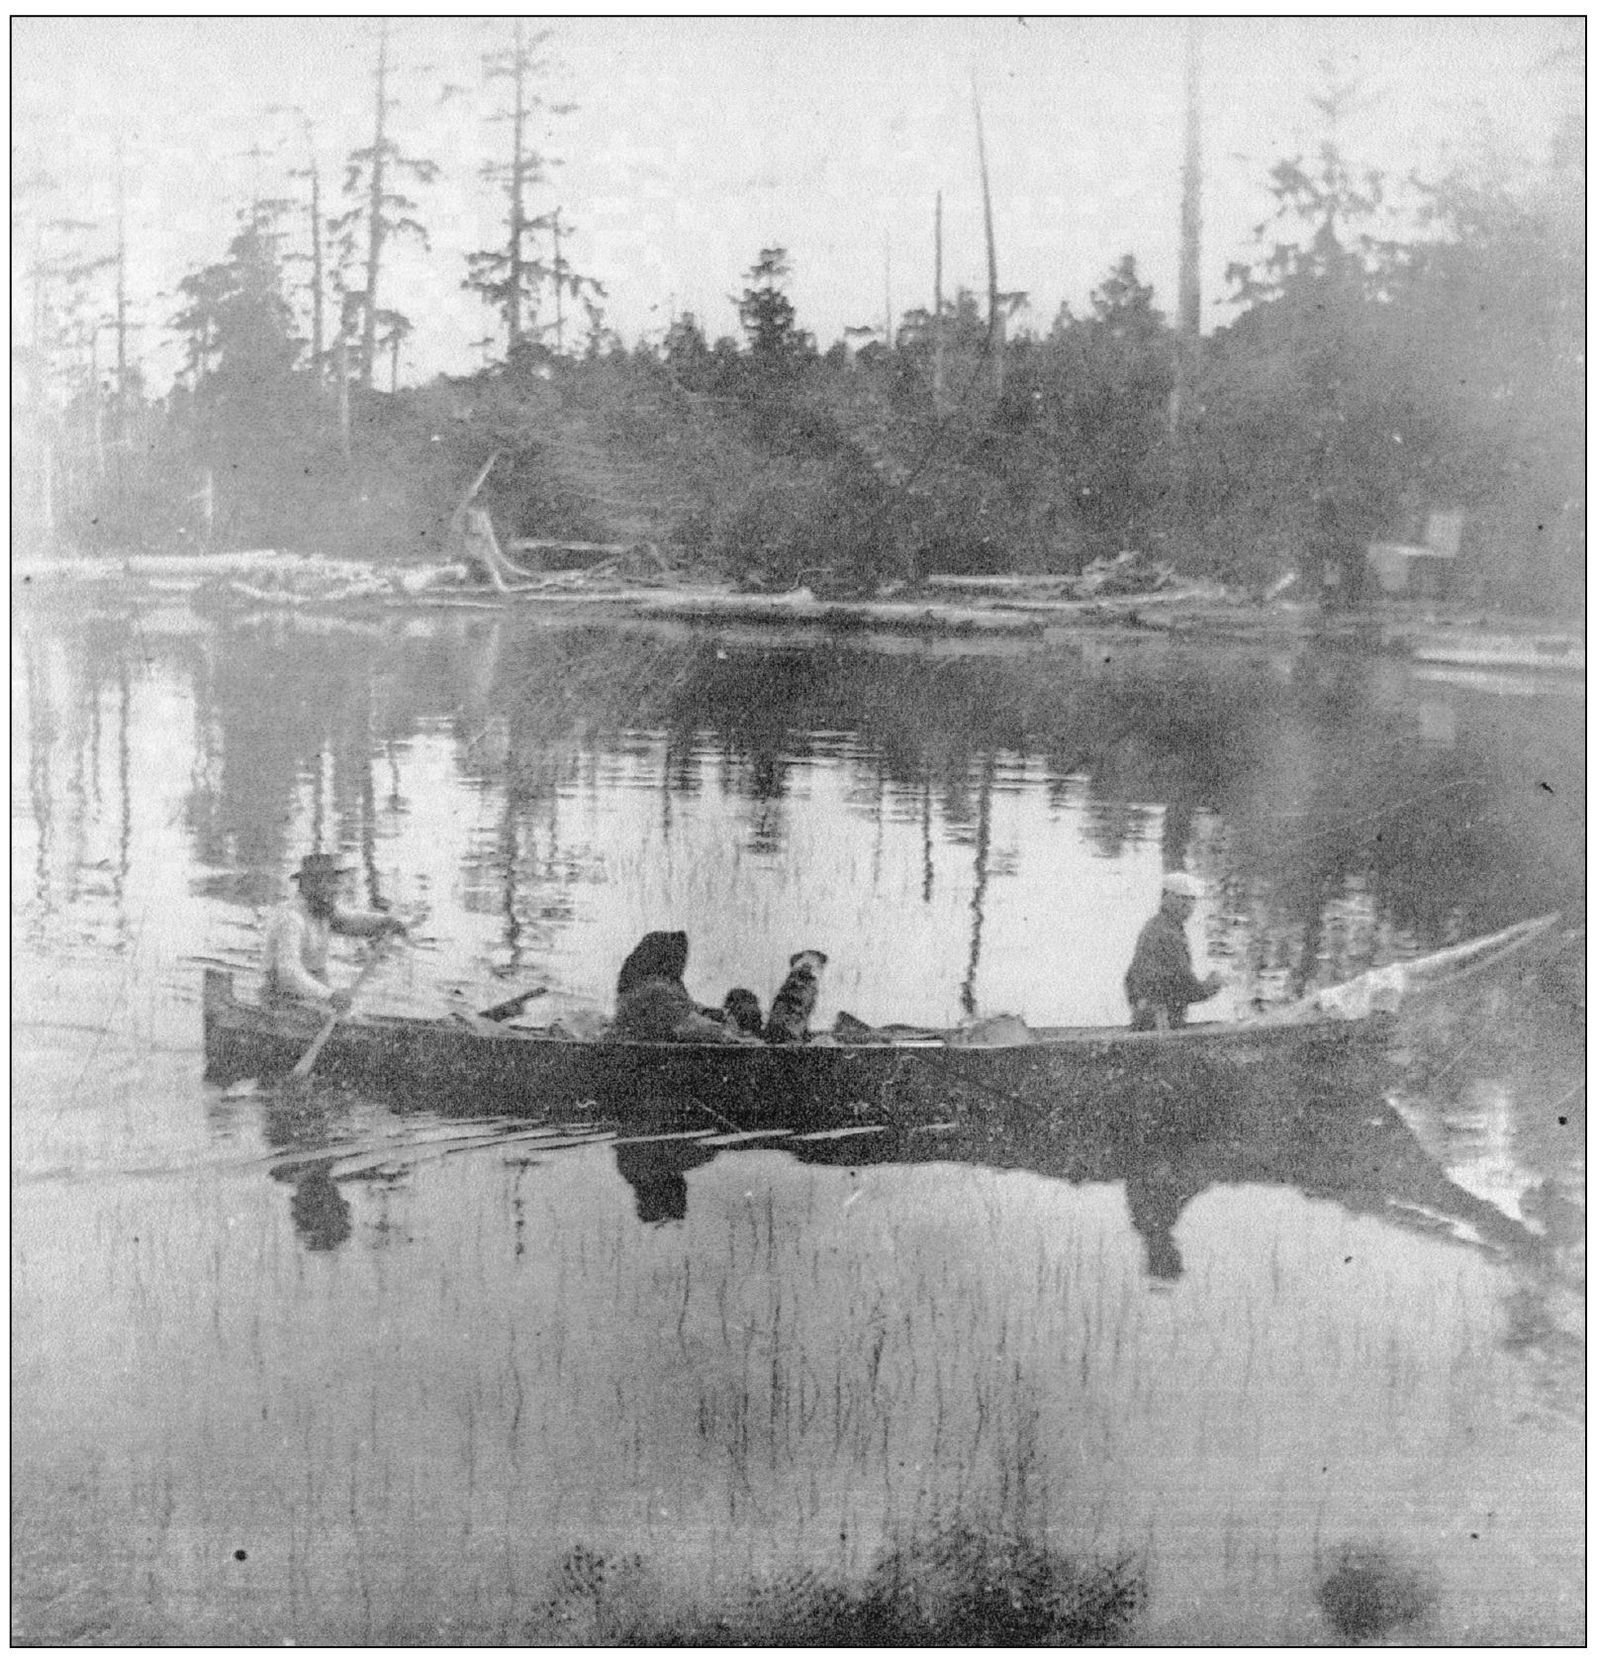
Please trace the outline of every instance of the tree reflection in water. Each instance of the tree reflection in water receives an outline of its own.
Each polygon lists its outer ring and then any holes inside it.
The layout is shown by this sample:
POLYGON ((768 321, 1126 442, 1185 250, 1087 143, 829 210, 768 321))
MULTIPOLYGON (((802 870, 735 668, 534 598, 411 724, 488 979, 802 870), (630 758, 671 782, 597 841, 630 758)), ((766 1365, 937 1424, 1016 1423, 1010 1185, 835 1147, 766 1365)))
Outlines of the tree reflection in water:
POLYGON ((988 780, 998 758, 1037 756, 1055 796, 1079 793, 1096 846, 1112 857, 1158 813, 1164 864, 1200 861, 1226 898, 1215 944, 1303 983, 1317 968, 1357 970, 1373 929, 1424 948, 1582 901, 1581 841, 1585 767, 1578 720, 1536 698, 1462 701, 1444 744, 1381 662, 1298 651, 1285 661, 1259 653, 1048 649, 965 656, 932 648, 911 653, 590 627, 549 628, 498 618, 435 626, 417 635, 380 627, 328 629, 217 622, 211 635, 163 637, 126 617, 32 619, 17 640, 30 729, 28 775, 43 862, 77 810, 53 781, 88 744, 101 689, 126 701, 127 664, 149 652, 192 684, 198 715, 188 817, 209 892, 251 906, 275 900, 294 854, 288 831, 307 792, 321 806, 325 844, 359 849, 368 889, 377 887, 377 839, 426 804, 375 788, 374 764, 443 722, 454 732, 463 777, 495 792, 505 814, 496 839, 463 853, 468 891, 504 915, 508 952, 520 962, 565 926, 566 905, 547 875, 581 857, 560 825, 558 801, 601 758, 635 753, 640 730, 665 735, 662 808, 704 790, 708 758, 721 758, 723 787, 748 800, 751 853, 775 853, 790 835, 788 793, 795 768, 820 752, 845 757, 860 790, 924 824, 923 888, 931 888, 934 841, 979 842, 988 780), (1368 919, 1362 939, 1343 926, 1353 898, 1368 919))
POLYGON ((506 819, 494 844, 471 852, 520 952, 517 917, 541 862, 528 846, 534 825, 556 837, 551 808, 597 754, 626 752, 641 729, 665 734, 664 802, 703 790, 707 756, 721 755, 731 789, 749 800, 751 852, 774 852, 787 836, 784 803, 793 769, 816 750, 816 734, 847 734, 859 787, 927 815, 935 798, 946 837, 980 840, 986 780, 999 756, 1040 755, 1057 791, 1080 780, 1093 836, 1111 856, 1160 808, 1163 861, 1181 864, 1208 819, 1228 903, 1249 913, 1238 924, 1274 959, 1286 951, 1296 983, 1328 949, 1328 915, 1350 891, 1364 894, 1383 927, 1432 946, 1571 902, 1579 893, 1580 786, 1585 771, 1575 727, 1539 719, 1533 699, 1461 726, 1451 748, 1429 740, 1413 710, 1395 699, 1365 659, 1296 656, 1286 668, 1261 655, 1036 652, 1011 657, 889 654, 832 645, 789 649, 596 628, 525 628, 499 622, 413 643, 378 633, 323 637, 288 629, 228 628, 199 675, 205 760, 190 805, 203 859, 259 904, 290 856, 281 831, 299 791, 329 757, 329 836, 365 848, 380 813, 370 771, 376 755, 441 717, 451 720, 469 776, 502 789, 506 819))
MULTIPOLYGON (((310 800, 328 843, 359 848, 368 896, 377 892, 380 839, 429 805, 400 791, 400 756, 418 734, 448 727, 463 782, 496 795, 496 834, 461 849, 465 900, 503 917, 501 973, 520 974, 572 924, 575 883, 604 883, 603 863, 561 816, 562 795, 595 769, 641 753, 640 731, 664 735, 660 814, 705 790, 708 759, 721 759, 721 787, 748 801, 749 851, 768 855, 791 836, 789 790, 800 766, 823 751, 852 772, 851 792, 919 828, 917 890, 929 901, 943 847, 975 858, 962 1004, 975 1008, 998 776, 1019 757, 1038 757, 1050 799, 1083 803, 1089 837, 1107 854, 1159 814, 1162 864, 1196 864, 1217 886, 1210 947, 1285 992, 1404 949, 1425 949, 1547 909, 1581 915, 1584 763, 1578 706, 1553 697, 1458 699, 1446 729, 1421 719, 1402 672, 1359 655, 1136 651, 1122 644, 966 654, 955 644, 902 651, 639 628, 552 627, 500 617, 428 624, 307 627, 226 619, 172 634, 116 609, 28 615, 17 632, 40 908, 56 903, 51 871, 83 838, 105 771, 96 762, 103 711, 120 722, 114 770, 121 844, 112 886, 123 886, 135 806, 129 765, 130 665, 155 666, 193 687, 196 753, 186 807, 203 893, 256 906, 280 894, 297 804, 310 800), (388 790, 375 786, 379 755, 391 771, 388 790)), ((1136 1192, 1153 1262, 1175 1266, 1169 1187, 1150 1166, 1136 1192)), ((1433 1037, 1442 1069, 1457 1052, 1459 1023, 1433 1037)), ((651 1208, 673 1216, 685 1190, 662 1187, 651 1208)))
POLYGON ((870 1578, 885 1529, 1033 1470, 1048 1480, 1047 1539, 1082 1557, 1149 1542, 1149 1632, 1190 1635, 1194 1612, 1241 1639, 1325 1637, 1315 1593, 1335 1583, 1337 1546, 1386 1523, 1442 1576, 1433 1637, 1569 1636, 1579 1617, 1585 991, 1580 938, 1407 1025, 1382 1082, 1328 1092, 1219 1090, 1055 1117, 953 1103, 920 1130, 748 1141, 612 1122, 569 1125, 351 1098, 315 1081, 302 1099, 221 1101, 200 1076, 196 956, 247 962, 250 907, 274 899, 316 826, 401 904, 406 872, 425 871, 436 940, 408 956, 428 1015, 457 977, 595 969, 603 988, 643 927, 688 927, 707 986, 772 985, 793 946, 828 948, 856 1013, 870 995, 946 1009, 1075 967, 1114 985, 1128 913, 1073 934, 1050 892, 1074 882, 1137 899, 1161 865, 1185 864, 1213 881, 1206 945, 1270 991, 1555 909, 1581 916, 1583 761, 1580 695, 1418 691, 1409 666, 1309 649, 1240 651, 844 645, 486 616, 266 622, 80 592, 14 622, 21 1087, 16 1097, 20 1611, 48 1641, 437 1641, 446 1609, 461 1641, 511 1642, 535 1632, 549 1567, 577 1546, 709 1577, 737 1558, 870 1578), (830 937, 787 938, 826 901, 830 937))

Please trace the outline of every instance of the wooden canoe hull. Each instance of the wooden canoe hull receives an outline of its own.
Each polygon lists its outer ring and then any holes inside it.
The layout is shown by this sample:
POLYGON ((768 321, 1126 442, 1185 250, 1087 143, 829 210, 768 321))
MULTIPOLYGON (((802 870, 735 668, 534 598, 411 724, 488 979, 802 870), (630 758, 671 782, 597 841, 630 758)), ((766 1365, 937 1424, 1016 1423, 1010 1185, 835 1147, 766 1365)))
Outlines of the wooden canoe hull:
MULTIPOLYGON (((507 1112, 538 1118, 654 1119, 673 1110, 737 1128, 848 1123, 914 1124, 970 1113, 1075 1114, 1159 1110, 1263 1086, 1292 1091, 1367 1068, 1384 1053, 1392 1020, 1376 1015, 1365 1020, 1197 1026, 1162 1035, 1113 1028, 1075 1029, 1034 1044, 968 1048, 938 1044, 816 1044, 788 1047, 575 1041, 514 1029, 489 1034, 459 1023, 393 1017, 347 1020, 334 1029, 316 1063, 316 1078, 436 1108, 507 1112)), ((206 1073, 218 1083, 286 1076, 318 1031, 314 1015, 282 1017, 235 998, 227 973, 207 969, 204 1002, 206 1073)))

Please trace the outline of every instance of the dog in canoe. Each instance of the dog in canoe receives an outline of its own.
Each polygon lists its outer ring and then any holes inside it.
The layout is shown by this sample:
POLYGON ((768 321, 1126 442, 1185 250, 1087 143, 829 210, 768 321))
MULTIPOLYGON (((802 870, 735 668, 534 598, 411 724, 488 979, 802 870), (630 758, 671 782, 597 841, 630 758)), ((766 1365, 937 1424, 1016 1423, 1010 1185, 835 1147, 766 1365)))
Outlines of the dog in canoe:
POLYGON ((793 954, 787 976, 772 1001, 765 1026, 765 1040, 772 1044, 804 1043, 809 1035, 809 1021, 818 1001, 821 972, 828 960, 827 955, 819 950, 809 949, 793 954))

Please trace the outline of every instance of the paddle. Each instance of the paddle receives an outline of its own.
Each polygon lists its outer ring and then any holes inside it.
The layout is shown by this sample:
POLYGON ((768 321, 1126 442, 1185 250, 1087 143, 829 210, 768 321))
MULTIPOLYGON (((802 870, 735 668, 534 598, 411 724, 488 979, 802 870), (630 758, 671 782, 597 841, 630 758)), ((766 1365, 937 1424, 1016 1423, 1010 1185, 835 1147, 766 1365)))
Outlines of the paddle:
MULTIPOLYGON (((288 1076, 291 1082, 303 1081, 309 1076, 321 1052, 339 1021, 349 1011, 334 1009, 288 1076)), ((405 936, 390 934, 377 941, 371 949, 363 966, 348 989, 351 1002, 383 959, 389 941, 405 936)))
POLYGON ((527 1003, 548 993, 550 989, 547 985, 539 985, 477 1012, 481 1018, 494 1022, 502 1022, 520 1013, 527 1003))
MULTIPOLYGON (((329 1037, 344 1012, 331 1011, 305 1052, 287 1076, 289 1080, 299 1082, 308 1077, 329 1037)), ((409 939, 408 935, 387 934, 373 943, 360 970, 348 989, 352 1000, 386 955, 386 947, 396 939, 409 939)), ((222 1099, 229 1101, 252 1097, 260 1094, 260 1081, 253 1076, 236 1082, 222 1091, 222 1099)))

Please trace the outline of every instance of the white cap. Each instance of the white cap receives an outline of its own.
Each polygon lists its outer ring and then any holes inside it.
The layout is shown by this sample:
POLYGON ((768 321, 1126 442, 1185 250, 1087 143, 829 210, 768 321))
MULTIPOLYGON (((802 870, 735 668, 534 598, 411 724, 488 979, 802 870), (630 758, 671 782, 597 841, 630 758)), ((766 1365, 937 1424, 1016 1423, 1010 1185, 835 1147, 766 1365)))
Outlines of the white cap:
POLYGON ((1204 885, 1201 880, 1182 871, 1172 871, 1165 874, 1161 887, 1164 892, 1186 896, 1197 900, 1204 896, 1204 885))

